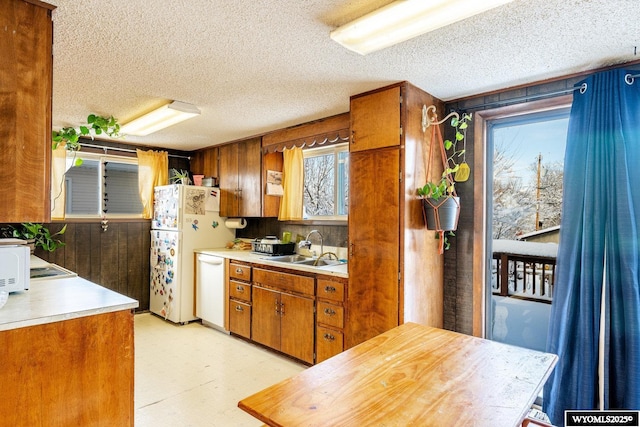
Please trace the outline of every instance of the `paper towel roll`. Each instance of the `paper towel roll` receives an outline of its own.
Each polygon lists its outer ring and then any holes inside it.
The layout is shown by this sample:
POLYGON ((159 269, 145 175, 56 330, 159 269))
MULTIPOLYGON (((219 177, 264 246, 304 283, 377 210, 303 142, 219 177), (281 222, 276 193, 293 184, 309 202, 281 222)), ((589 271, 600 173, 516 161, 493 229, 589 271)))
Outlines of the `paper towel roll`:
POLYGON ((234 229, 242 229, 246 227, 247 223, 245 219, 243 218, 230 218, 225 221, 225 225, 227 228, 234 229))

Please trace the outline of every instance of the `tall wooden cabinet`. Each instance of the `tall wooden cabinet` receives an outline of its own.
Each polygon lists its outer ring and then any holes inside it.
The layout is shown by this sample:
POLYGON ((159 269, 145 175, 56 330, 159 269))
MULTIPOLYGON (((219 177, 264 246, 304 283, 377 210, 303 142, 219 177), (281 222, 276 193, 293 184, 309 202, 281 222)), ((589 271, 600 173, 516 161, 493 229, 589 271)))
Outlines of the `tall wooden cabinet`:
POLYGON ((0 40, 0 50, 2 57, 0 65, 0 139, 2 146, 0 153, 0 207, 0 222, 48 222, 50 218, 50 183, 51 139, 52 55, 53 29, 51 12, 55 7, 39 1, 3 0, 0 4, 0 26, 2 33, 0 40))
MULTIPOLYGON (((434 232, 426 230, 416 188, 425 184, 430 132, 422 133, 422 106, 435 104, 440 113, 443 108, 443 103, 406 81, 373 91, 351 97, 351 124, 349 198, 349 292, 347 298, 347 321, 345 325, 345 348, 349 348, 405 322, 410 321, 431 326, 443 327, 443 261, 434 232)), ((432 171, 441 174, 442 167, 434 155, 432 171)))
POLYGON ((219 147, 219 183, 221 195, 220 212, 221 217, 232 217, 236 216, 247 217, 260 217, 262 213, 262 190, 261 179, 262 171, 261 164, 262 160, 261 139, 257 137, 219 147))

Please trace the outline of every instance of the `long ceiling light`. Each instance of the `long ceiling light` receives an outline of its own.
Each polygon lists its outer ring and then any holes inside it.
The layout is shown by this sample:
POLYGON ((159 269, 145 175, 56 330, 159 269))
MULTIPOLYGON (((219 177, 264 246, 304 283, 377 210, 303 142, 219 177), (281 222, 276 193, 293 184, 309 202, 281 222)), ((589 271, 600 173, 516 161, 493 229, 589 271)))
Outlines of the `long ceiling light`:
POLYGON ((200 110, 194 105, 178 101, 174 101, 170 103, 150 112, 122 126, 120 130, 122 134, 127 135, 145 136, 193 117, 200 114, 200 110))
POLYGON ((330 32, 331 38, 348 49, 364 55, 396 44, 467 18, 513 1, 507 0, 398 0, 336 29, 330 32))

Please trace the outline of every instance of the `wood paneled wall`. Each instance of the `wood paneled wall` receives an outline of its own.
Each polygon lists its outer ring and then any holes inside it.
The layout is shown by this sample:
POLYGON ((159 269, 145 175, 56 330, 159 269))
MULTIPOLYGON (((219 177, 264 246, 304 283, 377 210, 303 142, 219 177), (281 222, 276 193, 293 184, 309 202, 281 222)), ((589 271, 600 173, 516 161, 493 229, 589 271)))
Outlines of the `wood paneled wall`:
MULTIPOLYGON (((103 231, 101 224, 93 222, 67 222, 67 230, 60 240, 64 241, 66 245, 50 253, 37 248, 35 253, 38 257, 76 272, 79 276, 139 301, 138 311, 145 311, 149 310, 150 250, 150 220, 140 220, 125 222, 109 220, 107 231, 103 231)), ((52 233, 59 231, 65 224, 62 223, 45 224, 52 233)))

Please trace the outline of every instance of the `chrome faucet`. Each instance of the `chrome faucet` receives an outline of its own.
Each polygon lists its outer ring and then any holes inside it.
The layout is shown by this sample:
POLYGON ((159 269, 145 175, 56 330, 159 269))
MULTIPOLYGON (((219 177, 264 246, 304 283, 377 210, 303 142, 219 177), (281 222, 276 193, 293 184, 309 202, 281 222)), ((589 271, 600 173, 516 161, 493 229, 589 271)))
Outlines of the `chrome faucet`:
POLYGON ((311 230, 307 235, 305 239, 299 242, 298 247, 301 248, 306 247, 309 251, 310 249, 312 244, 310 240, 309 239, 312 234, 315 233, 320 237, 320 241, 321 249, 320 253, 324 255, 323 238, 323 237, 321 233, 317 230, 311 230))

